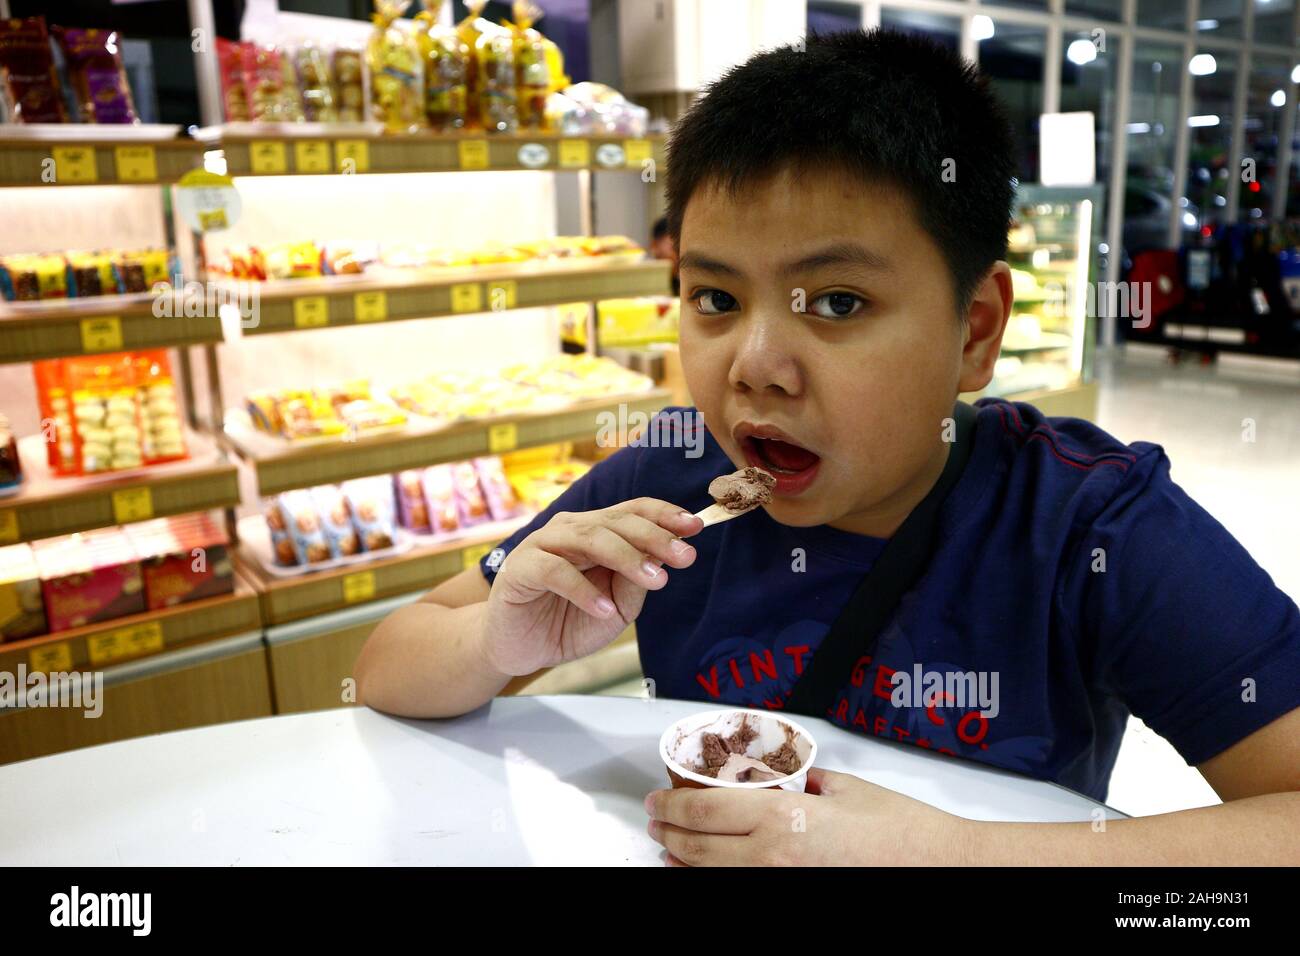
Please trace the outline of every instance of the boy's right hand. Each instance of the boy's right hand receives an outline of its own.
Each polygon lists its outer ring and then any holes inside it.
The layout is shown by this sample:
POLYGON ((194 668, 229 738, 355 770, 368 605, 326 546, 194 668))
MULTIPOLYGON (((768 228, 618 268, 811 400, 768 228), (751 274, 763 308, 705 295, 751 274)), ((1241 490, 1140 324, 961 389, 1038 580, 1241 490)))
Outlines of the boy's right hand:
POLYGON ((518 544, 497 571, 487 603, 484 648, 490 667, 501 673, 517 677, 590 654, 610 643, 639 615, 647 591, 663 588, 669 578, 664 566, 683 569, 694 562, 697 551, 680 539, 702 530, 702 520, 679 507, 657 499, 639 498, 600 510, 576 513, 560 512, 518 544))

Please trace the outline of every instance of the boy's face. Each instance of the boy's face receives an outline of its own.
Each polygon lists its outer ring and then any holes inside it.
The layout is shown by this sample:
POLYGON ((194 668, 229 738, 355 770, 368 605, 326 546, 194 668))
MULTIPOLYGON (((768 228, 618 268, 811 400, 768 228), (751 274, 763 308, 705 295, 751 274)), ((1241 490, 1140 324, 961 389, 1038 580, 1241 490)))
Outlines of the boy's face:
POLYGON ((977 292, 967 327, 959 321, 948 266, 903 192, 836 173, 786 170, 733 196, 711 186, 693 193, 684 212, 680 242, 682 360, 688 387, 712 434, 736 465, 757 464, 778 477, 774 497, 766 509, 777 521, 794 526, 827 524, 858 533, 888 537, 932 486, 948 457, 942 430, 958 392, 983 388, 990 376, 1009 308, 1009 272, 999 263, 977 292))

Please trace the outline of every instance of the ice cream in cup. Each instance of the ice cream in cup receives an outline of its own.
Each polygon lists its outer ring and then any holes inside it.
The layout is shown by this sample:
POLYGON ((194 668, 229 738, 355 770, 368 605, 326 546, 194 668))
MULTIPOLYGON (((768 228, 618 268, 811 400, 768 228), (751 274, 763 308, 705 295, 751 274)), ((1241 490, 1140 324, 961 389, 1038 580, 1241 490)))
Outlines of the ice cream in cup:
POLYGON ((816 760, 817 744, 807 730, 789 718, 770 712, 739 709, 727 709, 698 713, 677 721, 666 729, 660 740, 660 753, 673 788, 688 787, 721 787, 743 789, 783 789, 801 792, 805 790, 807 773, 816 760))

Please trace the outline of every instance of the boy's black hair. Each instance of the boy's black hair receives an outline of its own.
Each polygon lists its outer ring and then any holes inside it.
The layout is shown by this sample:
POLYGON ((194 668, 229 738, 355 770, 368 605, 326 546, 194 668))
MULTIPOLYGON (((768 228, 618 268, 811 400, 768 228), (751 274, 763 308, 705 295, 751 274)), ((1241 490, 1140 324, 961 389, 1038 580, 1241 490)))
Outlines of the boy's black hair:
POLYGON ((883 181, 902 189, 916 205, 921 225, 934 240, 948 263, 958 307, 963 316, 977 285, 994 262, 1005 257, 1014 191, 1014 143, 1011 125, 984 77, 958 54, 922 37, 873 29, 808 37, 801 51, 796 45, 760 53, 719 78, 674 126, 667 152, 666 193, 670 232, 679 243, 683 214, 690 197, 700 188, 716 184, 734 194, 789 165, 803 169, 840 168, 867 181, 883 181))

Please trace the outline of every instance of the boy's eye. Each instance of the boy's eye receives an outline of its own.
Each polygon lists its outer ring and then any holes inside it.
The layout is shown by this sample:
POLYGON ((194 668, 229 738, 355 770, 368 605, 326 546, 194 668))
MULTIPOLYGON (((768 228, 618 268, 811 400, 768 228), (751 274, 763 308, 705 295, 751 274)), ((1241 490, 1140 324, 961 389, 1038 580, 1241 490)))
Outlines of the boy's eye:
POLYGON ((859 311, 866 303, 856 294, 841 292, 822 294, 811 301, 809 311, 821 317, 835 319, 848 317, 859 311))
POLYGON ((696 307, 701 314, 714 315, 735 310, 738 306, 736 299, 728 293, 718 290, 704 290, 693 295, 696 307))

